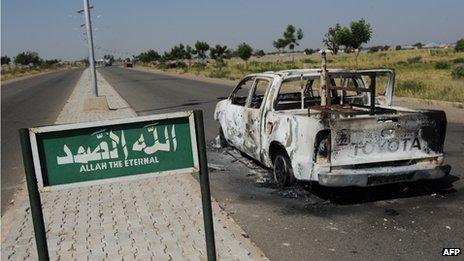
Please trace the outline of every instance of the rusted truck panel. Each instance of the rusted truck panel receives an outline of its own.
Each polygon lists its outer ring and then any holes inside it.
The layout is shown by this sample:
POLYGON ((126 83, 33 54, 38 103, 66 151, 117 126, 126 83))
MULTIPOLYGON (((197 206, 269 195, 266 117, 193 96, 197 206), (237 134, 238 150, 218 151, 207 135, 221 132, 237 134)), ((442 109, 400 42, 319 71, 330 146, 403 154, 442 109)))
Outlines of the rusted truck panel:
POLYGON ((395 73, 391 70, 326 70, 322 69, 292 70, 249 75, 238 85, 229 98, 218 103, 215 112, 215 119, 219 121, 221 127, 220 134, 224 141, 273 169, 276 181, 285 185, 294 180, 316 181, 325 186, 367 186, 423 179, 434 179, 442 177, 450 171, 449 166, 443 166, 443 146, 446 129, 446 117, 443 111, 417 110, 392 106, 395 73), (243 91, 246 84, 251 82, 248 93, 243 91), (382 95, 375 94, 380 86, 383 91, 382 95))

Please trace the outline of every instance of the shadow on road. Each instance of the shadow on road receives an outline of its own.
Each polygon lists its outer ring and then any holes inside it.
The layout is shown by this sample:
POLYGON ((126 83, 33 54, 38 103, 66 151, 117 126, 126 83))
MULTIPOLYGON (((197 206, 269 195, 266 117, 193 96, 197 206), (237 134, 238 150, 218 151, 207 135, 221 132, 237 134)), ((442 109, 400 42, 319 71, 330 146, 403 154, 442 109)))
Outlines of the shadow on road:
POLYGON ((358 187, 333 188, 321 186, 315 182, 314 184, 308 183, 296 185, 300 186, 310 193, 324 200, 328 200, 332 203, 340 205, 348 205, 379 201, 422 196, 428 195, 432 195, 435 197, 442 197, 448 194, 455 193, 456 191, 453 187, 453 183, 460 179, 453 175, 449 175, 437 180, 427 180, 404 183, 390 184, 364 188, 358 187))

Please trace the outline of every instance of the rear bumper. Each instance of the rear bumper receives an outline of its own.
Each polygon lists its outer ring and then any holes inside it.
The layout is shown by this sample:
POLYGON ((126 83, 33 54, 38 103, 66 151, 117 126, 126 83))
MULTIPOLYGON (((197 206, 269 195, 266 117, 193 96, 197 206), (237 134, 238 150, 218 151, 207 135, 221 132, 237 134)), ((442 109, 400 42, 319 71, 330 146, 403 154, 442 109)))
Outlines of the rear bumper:
POLYGON ((438 166, 430 164, 426 164, 422 165, 393 167, 374 168, 356 169, 339 169, 324 173, 322 172, 318 174, 318 180, 321 185, 332 187, 357 186, 364 187, 387 184, 420 180, 441 178, 450 173, 451 167, 448 165, 438 166))

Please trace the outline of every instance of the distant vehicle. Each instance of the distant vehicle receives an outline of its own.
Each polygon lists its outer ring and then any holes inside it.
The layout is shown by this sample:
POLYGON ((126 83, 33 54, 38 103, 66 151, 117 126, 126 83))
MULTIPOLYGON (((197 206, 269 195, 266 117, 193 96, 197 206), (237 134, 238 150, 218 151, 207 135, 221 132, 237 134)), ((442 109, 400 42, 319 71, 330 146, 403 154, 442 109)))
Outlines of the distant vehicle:
POLYGON ((130 61, 126 61, 128 62, 124 62, 124 67, 131 68, 133 67, 133 63, 130 61))
POLYGON ((450 173, 450 165, 443 165, 444 159, 443 149, 447 124, 445 112, 435 110, 416 110, 407 108, 392 106, 395 75, 393 70, 380 69, 362 70, 326 69, 324 65, 321 69, 290 70, 252 74, 245 77, 232 92, 228 99, 220 101, 217 105, 214 116, 220 125, 219 136, 221 146, 230 145, 273 169, 274 179, 280 186, 286 186, 297 180, 318 182, 322 185, 334 187, 351 186, 370 186, 426 179, 438 179, 450 173), (376 89, 384 90, 384 94, 376 98, 376 89))
POLYGON ((115 58, 111 55, 104 55, 103 58, 104 66, 112 66, 114 59, 115 58))
POLYGON ((104 61, 104 65, 107 66, 112 66, 113 60, 114 59, 109 58, 105 58, 104 61))

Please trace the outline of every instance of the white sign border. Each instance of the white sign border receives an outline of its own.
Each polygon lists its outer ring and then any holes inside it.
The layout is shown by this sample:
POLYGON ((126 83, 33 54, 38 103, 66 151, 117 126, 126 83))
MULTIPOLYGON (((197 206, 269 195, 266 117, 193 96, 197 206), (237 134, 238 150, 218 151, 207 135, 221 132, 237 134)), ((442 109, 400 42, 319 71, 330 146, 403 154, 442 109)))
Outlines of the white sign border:
POLYGON ((199 172, 198 151, 197 144, 196 129, 193 111, 184 111, 182 112, 178 112, 136 117, 131 118, 110 120, 91 122, 76 123, 57 125, 39 127, 29 128, 29 135, 35 172, 39 191, 43 192, 59 190, 80 187, 112 183, 118 181, 125 181, 164 176, 172 174, 189 173, 199 172), (188 118, 189 122, 193 159, 193 167, 181 169, 149 173, 118 177, 87 181, 77 182, 67 184, 44 186, 42 171, 38 149, 36 134, 70 130, 75 130, 89 128, 104 127, 148 121, 159 120, 176 119, 178 118, 188 118))

